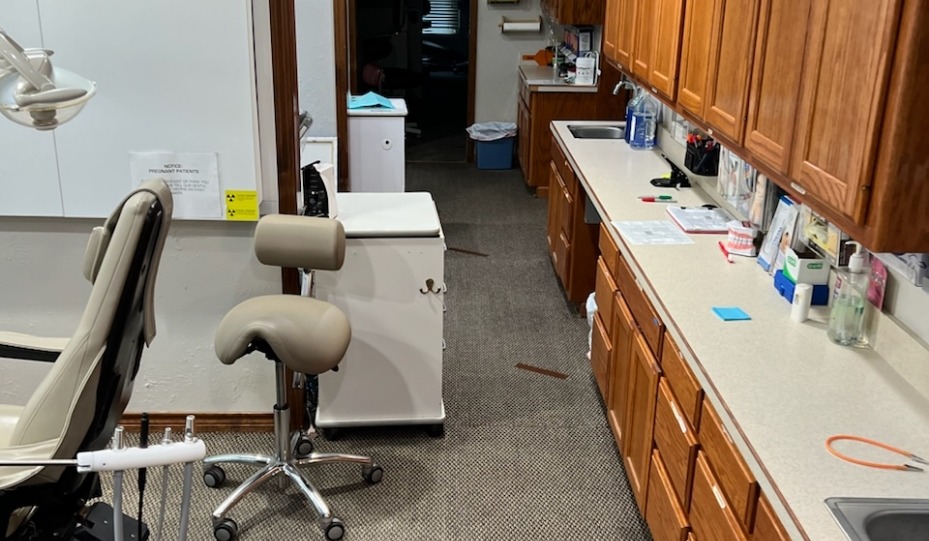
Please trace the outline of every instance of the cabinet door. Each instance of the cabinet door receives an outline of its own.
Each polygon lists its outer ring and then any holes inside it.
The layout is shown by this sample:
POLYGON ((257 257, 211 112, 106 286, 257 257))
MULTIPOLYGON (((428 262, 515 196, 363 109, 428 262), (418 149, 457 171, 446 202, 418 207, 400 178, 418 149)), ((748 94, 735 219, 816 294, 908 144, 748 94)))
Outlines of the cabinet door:
POLYGON ((610 60, 617 61, 616 52, 616 43, 618 32, 618 24, 619 19, 618 12, 622 0, 606 0, 605 15, 603 26, 603 37, 602 54, 610 60))
POLYGON ((520 97, 518 100, 517 132, 518 148, 517 154, 520 167, 523 173, 524 179, 527 179, 529 174, 529 150, 531 147, 531 130, 528 106, 520 97))
POLYGON ((705 117, 706 92, 714 16, 717 0, 687 0, 686 4, 681 52, 678 104, 701 119, 705 117))
POLYGON ((797 103, 799 98, 804 48, 810 8, 810 0, 761 0, 754 61, 752 72, 745 140, 745 147, 769 166, 786 176, 788 172, 791 145, 795 123, 797 103))
POLYGON ((594 315, 594 325, 592 330, 591 351, 591 364, 593 373, 602 397, 605 403, 609 400, 609 367, 612 356, 612 342, 600 313, 599 312, 594 315))
POLYGON ((749 81, 755 41, 754 39, 757 10, 759 0, 719 0, 717 5, 707 91, 707 101, 705 119, 708 124, 733 141, 740 144, 742 140, 747 104, 749 81))
POLYGON ((633 72, 644 80, 648 80, 651 70, 651 64, 653 55, 654 39, 656 23, 657 5, 654 0, 637 0, 635 23, 633 65, 633 72))
POLYGON ((790 537, 772 510, 765 496, 761 495, 759 499, 756 519, 752 535, 752 541, 788 541, 790 537))
POLYGON ((901 0, 877 0, 865 3, 850 3, 843 0, 818 0, 812 3, 809 43, 806 51, 795 147, 791 170, 798 191, 812 195, 835 210, 859 222, 863 219, 868 197, 875 150, 886 91, 901 0))
POLYGON ((687 515, 675 495, 665 464, 665 460, 657 448, 652 455, 649 477, 648 500, 646 510, 644 514, 654 541, 685 541, 689 528, 687 515))
POLYGON ((635 322, 622 296, 618 292, 614 294, 613 317, 613 372, 610 383, 611 389, 607 407, 608 419, 622 456, 626 457, 625 446, 627 440, 624 436, 627 424, 627 416, 629 405, 631 348, 635 330, 635 322))
POLYGON ((626 471, 640 510, 644 511, 646 507, 646 497, 650 457, 653 445, 653 429, 658 381, 660 373, 657 362, 640 332, 636 332, 632 342, 631 367, 628 424, 626 431, 627 442, 626 471))
POLYGON ((616 15, 617 19, 615 23, 616 31, 615 54, 615 60, 622 66, 631 72, 633 68, 633 54, 635 50, 636 26, 636 10, 640 0, 617 0, 617 4, 616 15))
POLYGON ((696 462, 693 485, 692 501, 689 516, 694 536, 701 541, 747 541, 747 538, 724 497, 715 474, 703 452, 699 450, 696 462))
POLYGON ((648 80, 653 89, 673 102, 676 97, 677 80, 683 9, 684 0, 656 0, 655 8, 656 12, 655 17, 656 24, 653 37, 651 70, 648 80))
POLYGON ((550 252, 554 261, 556 243, 560 230, 561 219, 559 214, 561 191, 558 172, 554 163, 550 161, 549 180, 548 218, 547 227, 547 239, 550 252))

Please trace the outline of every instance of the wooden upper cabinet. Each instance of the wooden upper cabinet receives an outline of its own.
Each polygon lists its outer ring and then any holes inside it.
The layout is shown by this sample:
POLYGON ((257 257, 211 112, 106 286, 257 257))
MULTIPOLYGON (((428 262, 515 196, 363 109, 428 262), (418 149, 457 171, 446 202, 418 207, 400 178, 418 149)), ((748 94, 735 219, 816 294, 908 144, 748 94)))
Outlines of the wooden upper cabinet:
POLYGON ((872 172, 895 43, 901 0, 877 0, 863 3, 840 0, 816 0, 811 6, 809 44, 806 50, 796 139, 791 167, 794 189, 802 194, 806 193, 858 223, 863 221, 868 200, 872 172))
POLYGON ((615 54, 615 59, 617 63, 631 72, 633 68, 633 58, 635 42, 636 22, 636 11, 640 0, 616 0, 616 20, 614 24, 616 29, 615 54))
POLYGON ((678 68, 681 38, 681 32, 684 0, 655 0, 655 24, 652 48, 651 70, 648 80, 653 89, 673 102, 676 97, 678 68))
POLYGON ((678 102, 680 106, 702 119, 705 115, 706 92, 714 17, 717 0, 688 0, 686 4, 681 52, 678 102))
POLYGON ((550 16, 557 22, 564 25, 597 25, 602 24, 604 17, 604 0, 542 0, 542 11, 550 16))
POLYGON ((656 30, 657 1, 653 0, 636 0, 633 60, 632 71, 638 76, 647 81, 651 71, 651 65, 653 54, 654 37, 656 30))
POLYGON ((618 31, 617 21, 619 21, 618 12, 620 0, 606 0, 605 11, 605 16, 603 25, 602 50, 602 54, 607 58, 617 62, 616 53, 616 43, 618 31))
POLYGON ((733 142, 741 144, 747 108, 749 83, 755 42, 754 38, 759 0, 718 0, 715 11, 707 89, 705 119, 708 124, 733 142))
POLYGON ((761 0, 749 99, 749 105, 744 146, 755 156, 780 174, 787 175, 799 96, 804 52, 811 0, 761 0))

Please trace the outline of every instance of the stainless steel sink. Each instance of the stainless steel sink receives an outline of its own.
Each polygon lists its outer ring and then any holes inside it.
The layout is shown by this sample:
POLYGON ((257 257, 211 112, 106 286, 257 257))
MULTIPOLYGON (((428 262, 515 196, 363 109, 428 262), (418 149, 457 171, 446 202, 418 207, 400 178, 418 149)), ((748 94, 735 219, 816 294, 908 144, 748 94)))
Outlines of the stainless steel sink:
POLYGON ((851 541, 896 541, 929 539, 929 499, 848 498, 829 498, 824 501, 851 541))
POLYGON ((596 126, 592 125, 568 125, 569 130, 575 138, 584 139, 621 139, 624 137, 625 125, 617 125, 613 126, 601 125, 596 126))

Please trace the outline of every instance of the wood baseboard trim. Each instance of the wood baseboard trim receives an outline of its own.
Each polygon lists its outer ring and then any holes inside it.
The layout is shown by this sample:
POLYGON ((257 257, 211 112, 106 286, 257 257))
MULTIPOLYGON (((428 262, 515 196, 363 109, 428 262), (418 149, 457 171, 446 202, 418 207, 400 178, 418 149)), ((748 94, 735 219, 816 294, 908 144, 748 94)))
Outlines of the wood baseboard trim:
MULTIPOLYGON (((273 414, 269 413, 197 413, 195 423, 195 428, 198 433, 203 432, 273 432, 274 428, 273 414)), ((150 425, 150 433, 156 434, 163 431, 165 427, 171 427, 174 434, 182 434, 185 425, 187 414, 175 413, 149 413, 150 425)), ((127 431, 135 432, 139 431, 141 413, 125 413, 121 419, 121 423, 127 431)))

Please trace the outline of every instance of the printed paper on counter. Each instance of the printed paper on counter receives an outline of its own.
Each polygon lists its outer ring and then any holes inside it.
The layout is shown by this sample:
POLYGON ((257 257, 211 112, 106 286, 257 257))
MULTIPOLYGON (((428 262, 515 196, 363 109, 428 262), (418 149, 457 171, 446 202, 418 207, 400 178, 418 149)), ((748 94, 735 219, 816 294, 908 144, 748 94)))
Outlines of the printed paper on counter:
POLYGON ((222 219, 224 207, 220 185, 218 159, 218 153, 166 152, 130 152, 131 178, 134 187, 147 180, 158 178, 164 179, 170 188, 174 199, 174 217, 184 219, 222 219))

